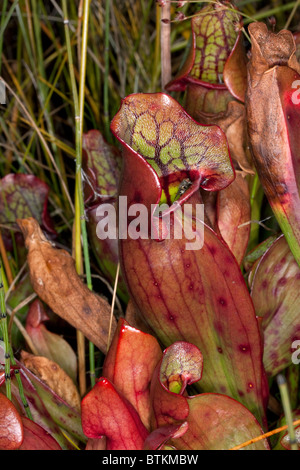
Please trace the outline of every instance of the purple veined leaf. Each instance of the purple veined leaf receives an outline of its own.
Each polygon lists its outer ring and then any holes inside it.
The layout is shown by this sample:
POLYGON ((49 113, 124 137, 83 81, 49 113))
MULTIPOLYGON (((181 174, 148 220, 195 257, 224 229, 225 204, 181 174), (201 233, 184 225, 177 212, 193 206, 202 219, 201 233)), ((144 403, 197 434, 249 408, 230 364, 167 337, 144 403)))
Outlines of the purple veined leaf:
POLYGON ((33 217, 37 220, 50 236, 56 235, 53 223, 47 210, 48 202, 49 188, 45 183, 35 176, 26 174, 9 174, 0 180, 0 224, 9 225, 14 229, 18 229, 16 222, 17 219, 21 219, 29 217, 33 217))
MULTIPOLYGON (((152 183, 155 187, 155 194, 150 194, 151 190, 146 187, 143 192, 147 191, 149 199, 155 203, 163 203, 172 204, 176 199, 179 203, 184 201, 201 187, 208 191, 216 191, 227 187, 235 178, 235 174, 232 164, 225 135, 218 126, 202 126, 191 118, 181 106, 171 97, 163 93, 133 94, 122 100, 121 108, 112 121, 111 130, 123 146, 123 150, 138 155, 142 155, 145 160, 145 173, 148 166, 154 169, 156 175, 152 183), (189 178, 191 184, 182 196, 178 191, 185 178, 189 178)), ((144 176, 147 182, 147 175, 137 174, 142 171, 141 165, 138 165, 138 172, 131 168, 131 184, 140 185, 140 179, 144 176)), ((129 202, 146 202, 141 200, 138 193, 133 191, 129 202)), ((122 184, 129 175, 124 175, 123 167, 122 184)), ((126 180, 127 187, 130 181, 126 180)))
POLYGON ((2 230, 2 236, 7 251, 14 251, 14 246, 17 252, 18 262, 22 265, 26 260, 26 250, 24 246, 24 241, 16 222, 19 217, 24 218, 32 216, 38 220, 48 237, 53 239, 57 236, 57 232, 55 231, 54 224, 48 212, 48 204, 49 186, 34 175, 24 174, 9 174, 0 180, 0 224, 6 226, 2 230))
POLYGON ((150 426, 149 420, 150 418, 150 384, 153 372, 162 355, 161 347, 156 339, 150 335, 131 327, 124 319, 120 319, 113 339, 109 350, 104 362, 103 367, 102 376, 111 381, 118 390, 133 406, 138 413, 141 420, 148 430, 150 426))
MULTIPOLYGON (((156 430, 154 438, 158 435, 160 429, 162 435, 166 434, 165 430, 180 423, 185 426, 179 436, 173 435, 169 441, 163 440, 163 444, 173 446, 179 450, 228 450, 241 443, 263 434, 261 426, 251 412, 239 402, 225 395, 210 393, 206 393, 194 396, 187 396, 184 386, 178 394, 170 390, 174 374, 180 376, 183 371, 185 375, 189 376, 189 368, 191 368, 190 374, 193 378, 191 382, 201 376, 201 367, 199 368, 202 356, 195 346, 182 342, 180 346, 180 360, 178 360, 178 343, 171 345, 164 354, 154 373, 151 385, 152 413, 152 428, 156 430), (182 365, 186 350, 188 354, 188 360, 182 365), (196 375, 192 371, 199 369, 196 375), (191 346, 193 353, 188 353, 191 346), (172 367, 168 367, 171 361, 172 367), (176 361, 172 360, 173 355, 176 361)), ((252 450, 269 449, 268 442, 265 440, 249 447, 252 450)), ((151 443, 151 434, 147 439, 151 443)), ((189 382, 181 381, 188 386, 189 382)))
POLYGON ((296 46, 291 32, 283 30, 276 34, 268 30, 265 24, 257 22, 249 25, 249 31, 252 42, 251 55, 248 68, 248 81, 246 105, 249 142, 257 172, 266 196, 282 231, 285 235, 295 258, 300 265, 300 216, 299 209, 300 199, 299 192, 300 188, 299 167, 299 147, 298 130, 300 123, 300 112, 297 85, 300 80, 300 66, 295 55, 296 46))
POLYGON ((52 450, 56 451, 58 450, 62 450, 56 440, 39 425, 35 423, 31 420, 26 417, 22 417, 22 421, 24 433, 24 439, 21 446, 20 445, 19 450, 45 450, 49 451, 52 450))
POLYGON ((300 287, 300 269, 291 252, 284 236, 282 234, 269 248, 261 258, 255 269, 251 286, 251 295, 257 316, 262 317, 262 327, 264 334, 264 363, 266 372, 270 376, 274 376, 292 363, 292 356, 298 346, 293 347, 294 342, 300 341, 300 326, 299 309, 300 287))
POLYGON ((44 356, 58 364, 68 375, 73 381, 75 384, 77 377, 77 358, 75 353, 69 344, 63 337, 48 330, 44 323, 49 319, 40 300, 36 299, 31 305, 26 320, 26 330, 33 342, 37 350, 39 356, 44 356))
POLYGON ((118 189, 121 163, 121 157, 119 149, 107 143, 99 130, 91 130, 83 135, 83 167, 85 183, 85 204, 91 206, 111 200, 116 198, 118 189))
MULTIPOLYGON (((74 448, 62 432, 62 429, 67 431, 71 435, 79 442, 85 442, 86 439, 82 432, 80 415, 68 405, 28 370, 17 362, 17 364, 20 368, 20 372, 25 396, 27 400, 34 422, 38 424, 54 438, 64 450, 73 450, 74 448)), ((21 400, 19 393, 18 385, 15 376, 12 379, 12 395, 16 398, 21 414, 25 416, 26 412, 21 400)), ((4 363, 4 354, 3 343, 0 342, 0 362, 4 363)))
POLYGON ((21 447, 24 437, 24 432, 23 425, 21 417, 13 403, 4 395, 0 391, 0 450, 15 450, 21 447))
POLYGON ((219 90, 229 90, 231 94, 239 100, 243 101, 246 87, 246 67, 247 59, 243 44, 242 26, 241 17, 236 9, 234 12, 234 7, 230 5, 230 9, 221 4, 212 4, 203 7, 191 20, 192 38, 192 44, 186 61, 177 75, 165 88, 169 91, 183 91, 187 86, 189 94, 190 85, 200 85, 219 90))
MULTIPOLYGON (((202 249, 187 249, 188 239, 183 232, 181 240, 171 236, 158 242, 152 238, 120 239, 121 267, 132 299, 140 314, 156 334, 165 347, 177 341, 187 341, 197 346, 202 352, 204 359, 203 377, 199 385, 201 391, 227 394, 240 401, 265 425, 265 411, 268 389, 263 368, 261 336, 251 298, 239 267, 232 253, 221 239, 208 227, 202 223, 197 226, 196 209, 202 203, 198 189, 205 176, 205 189, 217 190, 227 186, 232 179, 229 169, 230 162, 227 146, 223 145, 224 134, 220 132, 218 139, 216 133, 211 139, 202 138, 198 129, 197 142, 193 146, 195 172, 193 173, 194 183, 177 201, 183 211, 186 204, 190 204, 193 211, 193 230, 203 242, 202 249), (216 168, 212 177, 211 170, 213 164, 216 168), (197 161, 201 162, 197 168, 197 161)), ((178 167, 186 174, 191 171, 189 166, 185 167, 185 153, 179 148, 194 139, 194 126, 200 127, 185 114, 174 100, 161 94, 144 96, 139 94, 125 99, 119 112, 112 122, 112 130, 122 143, 124 150, 123 170, 120 189, 120 196, 127 196, 128 207, 137 202, 144 204, 152 217, 151 205, 160 203, 162 194, 171 197, 170 181, 178 181, 178 167), (161 131, 165 140, 164 122, 171 126, 168 116, 175 120, 179 112, 180 119, 174 136, 167 141, 172 147, 172 158, 166 166, 161 165, 161 154, 157 151, 161 131), (151 127, 155 117, 159 117, 159 126, 151 127), (150 123, 147 127, 148 108, 150 113, 150 123), (189 123, 193 126, 190 132, 189 123)), ((175 210, 172 214, 170 234, 177 214, 175 210)), ((208 126, 206 133, 214 132, 215 126, 208 126)), ((163 152, 171 152, 166 144, 163 152)))
POLYGON ((111 382, 104 378, 100 378, 93 388, 82 400, 82 425, 84 434, 89 438, 96 439, 106 436, 107 445, 106 450, 142 450, 144 442, 149 433, 142 423, 137 412, 133 407, 114 386, 111 382))

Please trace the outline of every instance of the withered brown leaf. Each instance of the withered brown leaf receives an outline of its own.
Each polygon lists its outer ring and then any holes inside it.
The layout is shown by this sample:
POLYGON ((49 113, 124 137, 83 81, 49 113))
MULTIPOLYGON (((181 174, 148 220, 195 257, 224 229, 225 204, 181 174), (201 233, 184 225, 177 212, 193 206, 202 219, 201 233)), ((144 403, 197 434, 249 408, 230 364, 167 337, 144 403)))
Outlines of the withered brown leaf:
POLYGON ((246 97, 246 106, 249 141, 253 158, 262 187, 281 229, 285 236, 295 258, 300 266, 300 214, 299 210, 300 200, 300 164, 299 159, 300 143, 299 139, 300 109, 294 94, 300 80, 300 65, 297 60, 296 53, 296 47, 292 33, 285 29, 276 34, 268 30, 266 25, 258 22, 249 24, 249 32, 251 39, 251 54, 248 66, 248 83, 246 97))
POLYGON ((21 360, 25 366, 59 396, 67 403, 74 408, 79 411, 81 399, 78 391, 73 381, 59 365, 53 361, 43 356, 36 356, 25 351, 21 351, 21 360))
MULTIPOLYGON (((56 248, 47 240, 38 223, 33 217, 17 221, 25 239, 25 244, 28 251, 28 261, 32 286, 37 294, 54 312, 80 331, 103 352, 106 353, 111 309, 109 303, 103 298, 90 291, 77 274, 74 261, 70 254, 66 250, 56 248)), ((116 327, 116 320, 112 318, 112 336, 116 327)))

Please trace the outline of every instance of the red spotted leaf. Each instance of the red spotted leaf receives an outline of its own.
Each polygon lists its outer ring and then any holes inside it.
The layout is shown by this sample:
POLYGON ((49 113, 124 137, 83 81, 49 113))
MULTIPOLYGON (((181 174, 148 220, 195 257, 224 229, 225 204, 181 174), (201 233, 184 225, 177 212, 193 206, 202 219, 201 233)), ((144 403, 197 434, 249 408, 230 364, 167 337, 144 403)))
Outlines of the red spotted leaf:
POLYGON ((297 99, 297 85, 300 79, 300 66, 295 55, 296 46, 291 32, 283 30, 276 34, 267 30, 267 26, 262 23, 253 23, 248 26, 252 42, 251 55, 248 71, 248 83, 246 104, 249 138, 254 161, 262 186, 282 231, 285 235, 291 250, 297 261, 300 265, 300 214, 299 210, 300 200, 300 169, 298 156, 300 151, 298 133, 300 122, 300 105, 297 99))
POLYGON ((211 391, 225 393, 241 401, 261 419, 264 414, 266 387, 263 369, 261 340, 253 306, 246 285, 234 256, 224 244, 209 228, 205 227, 203 248, 198 251, 188 251, 184 249, 188 239, 176 240, 165 240, 159 243, 152 240, 127 240, 122 242, 122 258, 123 268, 131 294, 140 313, 159 337, 163 344, 167 346, 178 340, 184 340, 199 346, 204 357, 203 379, 199 385, 203 391, 211 391))
POLYGON ((142 423, 137 412, 133 407, 114 386, 111 382, 104 378, 101 378, 87 395, 82 399, 82 425, 84 434, 89 438, 98 439, 105 435, 107 443, 106 450, 142 450, 144 442, 148 434, 148 432, 142 423))
MULTIPOLYGON (((177 341, 187 341, 199 347, 204 358, 203 378, 200 384, 202 391, 224 393, 240 401, 252 411, 260 421, 264 421, 267 392, 266 382, 263 368, 261 338, 251 298, 239 267, 232 253, 219 237, 200 220, 197 211, 201 205, 199 192, 192 186, 177 201, 183 212, 187 203, 192 209, 192 224, 195 242, 203 241, 191 247, 186 232, 180 238, 171 236, 159 242, 149 237, 125 238, 120 240, 121 266, 129 291, 137 309, 166 347, 177 341)), ((157 151, 157 142, 161 142, 160 134, 166 135, 162 126, 155 127, 152 142, 147 132, 155 122, 153 116, 175 115, 174 110, 174 101, 160 94, 131 96, 123 102, 121 109, 113 121, 112 129, 124 146, 124 164, 120 187, 120 196, 126 196, 129 207, 136 202, 142 203, 151 215, 151 206, 160 202, 162 193, 166 187, 161 168, 157 174, 149 157, 151 150, 157 151), (139 124, 134 126, 143 108, 143 133, 139 124), (148 115, 150 124, 146 126, 148 115)), ((227 151, 223 144, 223 137, 219 142, 199 139, 198 131, 197 146, 192 149, 201 163, 195 165, 198 180, 201 186, 202 176, 215 160, 215 168, 229 167, 230 163, 227 151)), ((210 189, 219 189, 225 185, 224 173, 217 171, 209 182, 210 189)), ((176 141, 186 143, 186 131, 179 133, 177 128, 176 141)), ((174 209, 171 219, 171 230, 180 214, 174 209)), ((179 152, 180 166, 184 168, 186 164, 185 154, 179 152)), ((184 114, 185 130, 189 124, 198 126, 184 114)), ((166 167, 166 175, 176 170, 172 163, 166 167)))
POLYGON ((10 400, 0 392, 0 450, 14 450, 18 449, 21 445, 23 441, 24 435, 23 425, 21 417, 18 412, 16 408, 10 400))
POLYGON ((269 376, 274 376, 284 369, 292 362, 293 347, 293 342, 300 341, 300 321, 299 312, 300 290, 300 269, 291 252, 284 236, 282 235, 274 242, 261 258, 256 267, 253 277, 251 288, 251 294, 257 315, 262 318, 262 326, 264 334, 264 363, 266 371, 269 376))
POLYGON ((102 375, 114 384, 114 385, 133 406, 138 413, 141 420, 147 429, 149 427, 150 405, 150 384, 154 369, 161 358, 162 352, 158 342, 154 337, 150 335, 131 327, 124 319, 120 319, 118 326, 103 366, 102 375))
POLYGON ((45 450, 49 451, 52 450, 56 451, 58 450, 62 450, 60 446, 54 438, 40 426, 29 419, 25 417, 22 417, 22 421, 24 433, 24 439, 21 446, 18 450, 45 450))

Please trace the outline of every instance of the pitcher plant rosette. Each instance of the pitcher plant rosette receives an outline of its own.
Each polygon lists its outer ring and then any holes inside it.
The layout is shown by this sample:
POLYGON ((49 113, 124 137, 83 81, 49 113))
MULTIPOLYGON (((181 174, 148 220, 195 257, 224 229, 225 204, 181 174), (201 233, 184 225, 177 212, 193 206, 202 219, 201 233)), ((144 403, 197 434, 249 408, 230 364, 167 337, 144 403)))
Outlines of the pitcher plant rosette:
POLYGON ((190 240, 183 234, 181 239, 174 237, 171 231, 176 219, 176 207, 189 204, 192 208, 193 228, 196 237, 197 208, 201 203, 199 187, 209 191, 217 191, 229 185, 235 177, 224 133, 216 126, 202 126, 195 122, 174 99, 166 94, 134 94, 124 99, 119 111, 112 121, 111 129, 123 146, 123 166, 120 184, 119 196, 127 196, 128 214, 135 203, 141 203, 147 207, 150 221, 154 225, 162 227, 160 239, 153 239, 145 233, 135 240, 129 237, 119 240, 120 256, 122 271, 131 297, 139 313, 166 347, 179 340, 195 344, 204 356, 204 369, 201 383, 196 385, 202 392, 215 392, 225 394, 238 400, 250 409, 261 423, 265 423, 265 409, 268 392, 262 360, 262 342, 251 298, 237 262, 228 247, 206 223, 202 221, 203 236, 201 249, 186 249, 190 240), (166 214, 172 215, 169 234, 164 233, 164 212, 160 219, 152 208, 166 202, 172 204, 166 214), (187 179, 191 182, 189 188, 177 198, 181 182, 187 179))

